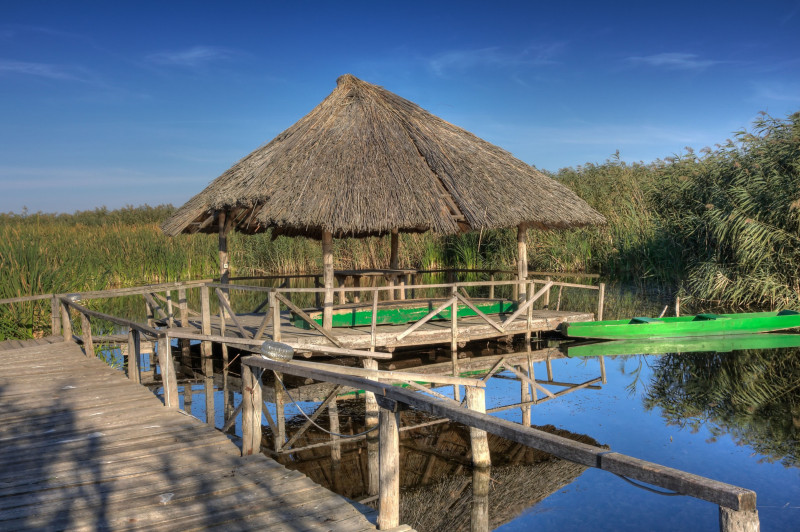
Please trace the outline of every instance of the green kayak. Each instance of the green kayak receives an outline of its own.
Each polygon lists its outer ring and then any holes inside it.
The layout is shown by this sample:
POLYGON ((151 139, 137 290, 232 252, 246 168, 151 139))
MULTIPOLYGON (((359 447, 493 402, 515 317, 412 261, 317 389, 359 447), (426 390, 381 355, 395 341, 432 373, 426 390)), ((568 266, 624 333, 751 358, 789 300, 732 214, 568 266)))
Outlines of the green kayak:
POLYGON ((772 334, 751 334, 723 335, 703 337, 692 337, 665 339, 643 339, 603 341, 586 344, 561 346, 569 357, 613 356, 620 355, 704 352, 730 352, 735 350, 766 349, 800 347, 800 334, 789 334, 776 333, 772 334))
POLYGON ((574 323, 564 323, 561 330, 567 337, 606 339, 625 339, 670 338, 745 334, 767 332, 800 327, 800 312, 789 310, 782 311, 729 314, 699 314, 691 316, 656 318, 638 317, 630 319, 574 323))

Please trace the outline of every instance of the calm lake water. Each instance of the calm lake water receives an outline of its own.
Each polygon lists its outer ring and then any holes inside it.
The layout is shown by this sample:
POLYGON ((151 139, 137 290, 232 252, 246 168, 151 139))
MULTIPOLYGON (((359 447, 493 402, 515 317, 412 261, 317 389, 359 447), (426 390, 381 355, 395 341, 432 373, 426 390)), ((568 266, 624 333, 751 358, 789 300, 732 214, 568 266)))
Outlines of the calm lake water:
MULTIPOLYGON (((584 389, 532 407, 532 425, 548 425, 589 436, 612 450, 756 491, 762 530, 800 530, 800 347, 654 355, 604 356, 607 380, 600 389, 584 389)), ((573 530, 582 529, 624 531, 657 530, 718 530, 718 506, 689 497, 658 495, 632 485, 611 473, 588 468, 576 479, 499 527, 498 531, 534 530, 573 530)), ((558 381, 578 383, 600 376, 599 357, 552 359, 553 378, 558 381)), ((487 388, 487 408, 519 402, 520 384, 509 371, 491 379, 487 388)), ((201 419, 205 419, 202 386, 193 386, 191 413, 201 419)), ((493 414, 515 422, 522 422, 519 409, 493 414)), ((222 426, 222 392, 216 392, 216 426, 222 426)), ((623 315, 658 315, 650 309, 625 311, 623 315)), ((545 362, 534 364, 538 380, 546 375, 545 362)), ((302 403, 305 412, 311 412, 315 403, 302 403)), ((293 405, 287 405, 287 416, 298 413, 293 405)), ((439 388, 440 393, 450 394, 452 388, 439 388)))

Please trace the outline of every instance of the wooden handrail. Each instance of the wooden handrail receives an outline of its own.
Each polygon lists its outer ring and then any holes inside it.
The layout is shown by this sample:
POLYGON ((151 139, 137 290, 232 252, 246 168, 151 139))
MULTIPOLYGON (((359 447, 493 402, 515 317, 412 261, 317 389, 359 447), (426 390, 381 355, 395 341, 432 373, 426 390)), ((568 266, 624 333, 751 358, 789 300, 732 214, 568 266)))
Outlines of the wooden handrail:
POLYGON ((333 383, 373 392, 384 408, 394 405, 402 405, 488 432, 582 465, 601 469, 636 480, 714 503, 736 511, 751 511, 756 509, 756 493, 749 490, 579 442, 536 429, 522 426, 509 421, 463 408, 458 408, 421 394, 368 379, 274 361, 258 357, 245 357, 241 363, 250 368, 257 368, 259 375, 265 369, 333 383))

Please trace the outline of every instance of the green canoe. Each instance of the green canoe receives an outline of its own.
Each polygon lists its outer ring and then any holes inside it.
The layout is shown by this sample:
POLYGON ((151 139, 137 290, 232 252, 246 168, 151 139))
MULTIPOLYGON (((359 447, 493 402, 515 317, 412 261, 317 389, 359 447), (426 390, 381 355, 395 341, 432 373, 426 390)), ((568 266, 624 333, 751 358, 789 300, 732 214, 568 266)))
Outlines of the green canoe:
POLYGON ((624 339, 669 338, 745 334, 766 332, 800 327, 800 312, 789 310, 783 310, 779 312, 769 312, 726 314, 700 314, 693 316, 655 318, 639 317, 623 320, 613 320, 562 324, 562 333, 569 337, 605 339, 624 339))
POLYGON ((735 350, 766 349, 800 347, 800 334, 751 334, 723 335, 704 337, 693 337, 666 339, 643 339, 603 341, 587 344, 562 346, 566 351, 567 357, 613 356, 618 355, 653 354, 703 352, 730 352, 735 350))
MULTIPOLYGON (((446 301, 445 299, 431 299, 429 300, 402 300, 381 302, 378 307, 376 323, 380 325, 405 324, 416 321, 422 318, 446 301)), ((372 322, 372 304, 368 303, 352 304, 337 306, 333 309, 332 322, 333 327, 345 327, 370 326, 372 322)), ((503 299, 473 298, 472 302, 480 311, 487 315, 511 313, 517 309, 517 305, 514 301, 503 299)), ((322 310, 317 308, 303 310, 308 316, 321 325, 322 321, 322 310)), ((295 327, 308 329, 312 327, 302 318, 293 311, 292 316, 292 322, 295 327)), ((460 302, 458 306, 458 317, 478 315, 469 307, 460 302)), ((451 307, 448 306, 433 317, 432 320, 451 319, 451 307)))

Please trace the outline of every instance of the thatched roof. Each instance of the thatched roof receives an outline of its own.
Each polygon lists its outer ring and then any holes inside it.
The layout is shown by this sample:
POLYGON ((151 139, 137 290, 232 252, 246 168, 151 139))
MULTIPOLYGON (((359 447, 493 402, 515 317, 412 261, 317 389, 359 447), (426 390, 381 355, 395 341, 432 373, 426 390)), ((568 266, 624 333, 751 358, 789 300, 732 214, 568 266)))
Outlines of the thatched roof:
POLYGON ((396 228, 404 232, 432 231, 444 234, 462 231, 508 227, 526 223, 538 228, 567 228, 605 222, 604 218, 565 186, 549 178, 502 149, 427 112, 415 104, 384 89, 346 74, 338 79, 336 89, 307 115, 263 147, 246 156, 185 204, 161 226, 166 234, 217 232, 216 212, 230 211, 237 229, 248 234, 273 228, 275 233, 303 235, 319 238, 324 229, 338 236, 382 235, 396 228))

